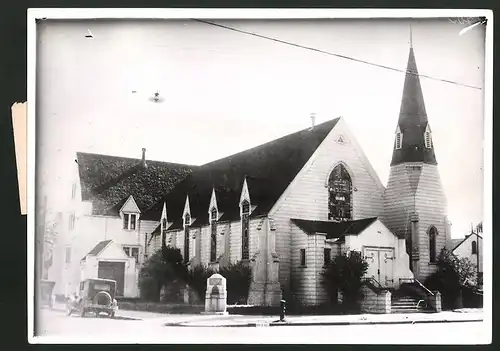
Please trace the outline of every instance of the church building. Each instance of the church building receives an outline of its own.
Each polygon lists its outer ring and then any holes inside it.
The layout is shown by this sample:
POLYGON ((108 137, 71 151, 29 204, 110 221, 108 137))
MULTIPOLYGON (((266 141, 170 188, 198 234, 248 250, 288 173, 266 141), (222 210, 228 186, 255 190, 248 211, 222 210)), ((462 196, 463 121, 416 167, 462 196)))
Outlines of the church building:
MULTIPOLYGON (((138 249, 137 267, 163 243, 180 249, 187 264, 191 266, 202 264, 216 268, 243 260, 253 268, 253 276, 248 303, 255 305, 279 305, 280 298, 287 296, 307 305, 321 304, 328 299, 321 283, 321 273, 325 265, 342 252, 359 251, 370 264, 366 278, 381 289, 396 291, 406 282, 422 282, 436 270, 435 263, 440 250, 451 241, 445 196, 440 179, 431 130, 426 111, 413 48, 410 44, 410 49, 399 117, 396 123, 389 180, 385 188, 348 126, 347 119, 339 117, 219 160, 199 166, 163 164, 158 168, 161 175, 158 185, 153 178, 144 178, 139 182, 131 182, 125 190, 109 191, 109 184, 115 185, 144 171, 128 172, 127 166, 111 170, 97 160, 87 169, 79 168, 80 184, 89 184, 89 179, 106 173, 107 195, 99 191, 99 183, 87 198, 88 203, 101 204, 105 196, 108 210, 99 212, 88 210, 89 216, 106 216, 126 225, 127 234, 114 235, 116 244, 126 235, 138 249)), ((96 239, 94 230, 92 246, 88 241, 88 250, 106 238, 96 239)))

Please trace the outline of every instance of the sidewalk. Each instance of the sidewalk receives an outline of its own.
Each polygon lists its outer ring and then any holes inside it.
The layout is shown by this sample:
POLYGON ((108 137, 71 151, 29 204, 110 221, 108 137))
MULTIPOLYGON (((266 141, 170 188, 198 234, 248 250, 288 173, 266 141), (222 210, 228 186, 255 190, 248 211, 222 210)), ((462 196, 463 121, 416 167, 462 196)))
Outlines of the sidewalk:
POLYGON ((319 316, 290 316, 285 318, 285 322, 279 322, 279 317, 246 316, 238 315, 219 316, 219 318, 201 319, 165 324, 171 326, 210 327, 248 327, 271 326, 297 326, 342 325, 384 324, 406 324, 429 323, 470 322, 478 322, 483 320, 482 312, 461 313, 455 312, 448 311, 437 313, 419 313, 397 314, 387 314, 341 315, 319 316))
MULTIPOLYGON (((355 325, 378 324, 406 324, 429 323, 472 322, 479 322, 483 320, 483 316, 482 309, 463 309, 465 310, 447 311, 436 313, 381 314, 343 315, 313 316, 287 316, 284 322, 279 322, 279 316, 222 315, 180 314, 166 314, 142 311, 120 310, 116 311, 116 318, 120 319, 139 320, 149 323, 168 326, 203 327, 252 327, 275 326, 308 326, 331 325, 355 325)), ((59 304, 53 308, 58 311, 65 311, 64 305, 59 304)))

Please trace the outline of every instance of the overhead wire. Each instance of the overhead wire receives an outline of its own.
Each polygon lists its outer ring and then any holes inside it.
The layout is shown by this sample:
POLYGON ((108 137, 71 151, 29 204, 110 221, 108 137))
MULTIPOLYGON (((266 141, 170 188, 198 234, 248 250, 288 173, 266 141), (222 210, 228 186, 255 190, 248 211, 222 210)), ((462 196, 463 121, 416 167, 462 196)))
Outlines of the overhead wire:
POLYGON ((345 55, 335 53, 324 50, 295 43, 247 31, 239 29, 213 22, 199 19, 193 19, 191 20, 213 26, 236 32, 272 41, 291 46, 340 58, 384 69, 402 73, 410 74, 429 79, 460 86, 473 89, 481 90, 483 88, 450 80, 435 77, 414 72, 404 69, 400 69, 360 59, 345 55))

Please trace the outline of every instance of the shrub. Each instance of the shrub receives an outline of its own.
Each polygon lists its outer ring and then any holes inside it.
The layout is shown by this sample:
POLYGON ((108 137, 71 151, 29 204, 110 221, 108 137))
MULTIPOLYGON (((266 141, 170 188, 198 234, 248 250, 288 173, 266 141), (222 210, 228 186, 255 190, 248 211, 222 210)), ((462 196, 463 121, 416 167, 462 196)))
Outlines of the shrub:
POLYGON ((227 304, 246 304, 248 297, 250 286, 252 279, 252 272, 251 267, 245 264, 241 261, 240 261, 235 264, 230 264, 219 269, 219 273, 226 278, 227 288, 227 304))
POLYGON ((207 280, 211 275, 215 273, 215 271, 208 267, 204 265, 197 265, 190 269, 188 273, 188 283, 191 288, 195 291, 200 299, 204 301, 206 289, 206 284, 207 280))
POLYGON ((322 273, 322 282, 332 301, 336 301, 337 297, 337 291, 341 292, 343 296, 343 304, 345 308, 356 310, 358 307, 358 302, 362 295, 361 291, 362 283, 362 279, 368 268, 368 264, 362 256, 360 252, 354 251, 350 251, 337 256, 327 265, 322 273))
POLYGON ((187 276, 187 270, 182 260, 182 256, 179 249, 170 248, 166 246, 151 255, 141 268, 139 274, 139 287, 142 300, 151 301, 159 301, 162 287, 180 280, 185 280, 187 276))
POLYGON ((437 270, 425 280, 424 284, 430 289, 439 291, 443 297, 443 309, 462 308, 461 294, 464 289, 474 289, 476 286, 476 273, 477 275, 476 265, 467 258, 460 258, 456 256, 444 247, 440 253, 437 262, 437 270))

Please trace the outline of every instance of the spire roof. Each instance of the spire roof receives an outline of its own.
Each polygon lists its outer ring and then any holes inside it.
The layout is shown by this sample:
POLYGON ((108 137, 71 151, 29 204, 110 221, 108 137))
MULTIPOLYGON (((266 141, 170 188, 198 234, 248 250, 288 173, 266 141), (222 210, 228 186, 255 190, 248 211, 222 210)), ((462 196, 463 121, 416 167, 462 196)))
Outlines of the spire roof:
POLYGON ((402 98, 398 123, 398 127, 402 134, 402 139, 401 148, 396 149, 394 143, 394 148, 391 166, 407 162, 422 162, 430 164, 437 164, 432 143, 430 149, 425 146, 425 132, 428 124, 428 120, 421 86, 413 47, 411 27, 410 28, 410 47, 402 98))

